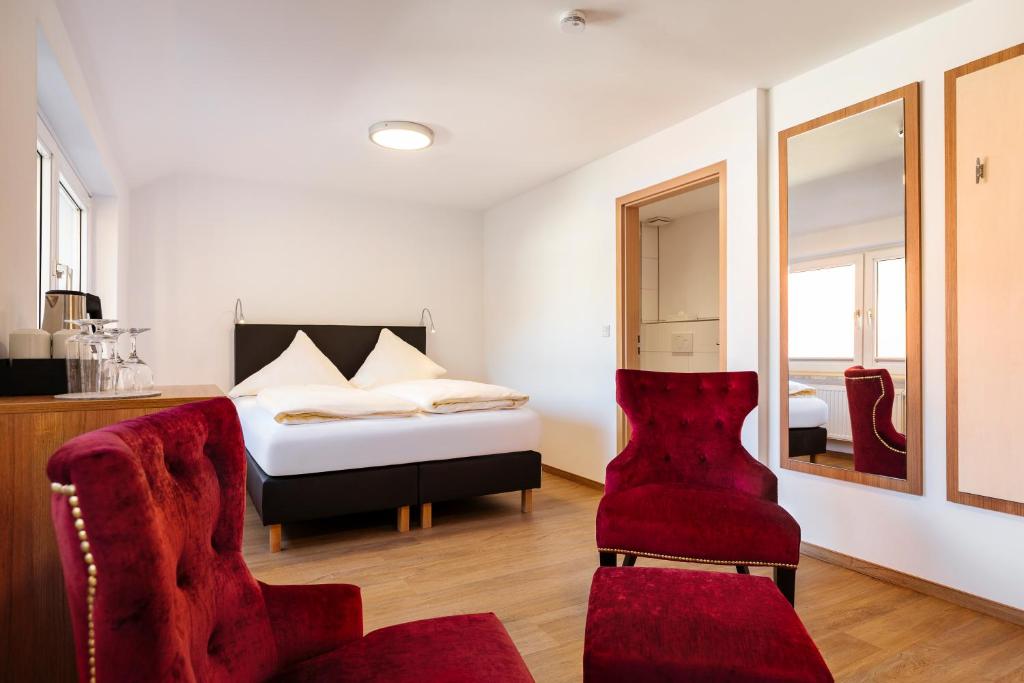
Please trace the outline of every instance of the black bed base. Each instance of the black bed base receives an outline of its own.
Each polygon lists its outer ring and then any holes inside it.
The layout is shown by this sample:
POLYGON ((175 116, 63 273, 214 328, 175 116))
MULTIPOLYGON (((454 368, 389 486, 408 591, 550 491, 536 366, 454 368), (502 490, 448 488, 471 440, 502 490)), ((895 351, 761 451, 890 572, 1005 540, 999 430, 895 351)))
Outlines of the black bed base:
POLYGON ((789 428, 789 457, 808 456, 814 456, 826 453, 827 441, 827 430, 823 427, 816 427, 812 428, 789 428))
POLYGON ((541 487, 541 456, 535 450, 378 467, 281 477, 267 475, 247 452, 247 487, 249 495, 264 525, 276 525, 355 513, 399 508, 497 493, 529 490, 541 487))

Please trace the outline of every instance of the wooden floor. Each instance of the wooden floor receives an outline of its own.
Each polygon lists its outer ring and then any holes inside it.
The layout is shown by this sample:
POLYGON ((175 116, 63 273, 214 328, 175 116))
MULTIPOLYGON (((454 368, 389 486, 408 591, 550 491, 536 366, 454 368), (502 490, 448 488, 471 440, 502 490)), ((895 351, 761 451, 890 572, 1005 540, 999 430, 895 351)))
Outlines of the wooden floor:
MULTIPOLYGON (((597 559, 594 540, 594 518, 600 492, 545 473, 544 488, 535 495, 533 514, 520 515, 518 492, 433 507, 433 529, 417 529, 402 535, 393 530, 393 514, 367 515, 314 524, 285 526, 285 551, 272 555, 267 551, 267 535, 251 506, 246 512, 245 555, 257 578, 272 583, 347 582, 362 586, 366 631, 400 622, 455 613, 493 611, 502 619, 538 682, 581 681, 586 600, 597 559)), ((806 557, 798 573, 797 609, 838 681, 1024 682, 1024 628, 806 557)), ((640 559, 639 565, 694 567, 640 559)))
MULTIPOLYGON (((815 464, 849 470, 854 470, 852 454, 850 454, 829 451, 813 456, 815 464)), ((793 459, 805 462, 811 462, 811 456, 794 456, 793 459)))

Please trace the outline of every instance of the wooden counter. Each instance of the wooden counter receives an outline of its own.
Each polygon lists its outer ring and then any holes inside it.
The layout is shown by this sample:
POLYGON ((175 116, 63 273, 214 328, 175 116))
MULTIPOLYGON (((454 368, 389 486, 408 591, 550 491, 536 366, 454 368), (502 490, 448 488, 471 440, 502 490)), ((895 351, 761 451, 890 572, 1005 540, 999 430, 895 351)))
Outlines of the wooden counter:
POLYGON ((50 455, 67 440, 88 431, 173 406, 223 395, 215 385, 157 387, 163 393, 158 397, 120 400, 58 400, 51 397, 0 397, 0 663, 0 681, 75 681, 76 671, 69 613, 64 591, 62 572, 50 517, 50 488, 44 467, 50 455))

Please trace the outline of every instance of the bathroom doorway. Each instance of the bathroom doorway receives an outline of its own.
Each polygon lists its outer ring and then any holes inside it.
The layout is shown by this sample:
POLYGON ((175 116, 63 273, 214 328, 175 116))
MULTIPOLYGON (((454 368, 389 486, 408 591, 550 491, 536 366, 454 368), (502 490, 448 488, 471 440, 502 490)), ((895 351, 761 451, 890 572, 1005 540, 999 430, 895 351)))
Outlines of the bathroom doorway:
MULTIPOLYGON (((723 161, 617 199, 617 367, 669 372, 706 372, 726 370, 726 165, 723 161)), ((620 415, 619 442, 622 447, 627 435, 624 417, 620 415)))

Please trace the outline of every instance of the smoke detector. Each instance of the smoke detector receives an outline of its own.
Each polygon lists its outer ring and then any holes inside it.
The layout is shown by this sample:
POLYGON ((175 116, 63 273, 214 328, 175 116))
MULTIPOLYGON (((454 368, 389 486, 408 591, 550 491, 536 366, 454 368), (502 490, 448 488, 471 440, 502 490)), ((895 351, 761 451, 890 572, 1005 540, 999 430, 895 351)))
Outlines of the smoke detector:
POLYGON ((564 12, 561 16, 559 22, 561 31, 564 33, 578 34, 584 32, 586 25, 586 17, 583 11, 574 9, 564 12))

